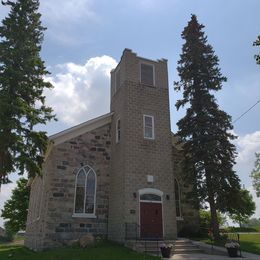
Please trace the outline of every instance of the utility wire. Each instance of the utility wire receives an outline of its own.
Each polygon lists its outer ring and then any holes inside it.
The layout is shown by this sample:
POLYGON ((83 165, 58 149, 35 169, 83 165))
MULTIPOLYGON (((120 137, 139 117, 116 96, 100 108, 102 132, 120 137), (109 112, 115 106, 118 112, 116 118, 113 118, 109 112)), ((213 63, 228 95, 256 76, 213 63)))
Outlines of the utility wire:
POLYGON ((242 114, 236 119, 232 122, 233 124, 237 122, 239 120, 252 109, 259 103, 260 103, 260 98, 257 102, 246 111, 242 114))

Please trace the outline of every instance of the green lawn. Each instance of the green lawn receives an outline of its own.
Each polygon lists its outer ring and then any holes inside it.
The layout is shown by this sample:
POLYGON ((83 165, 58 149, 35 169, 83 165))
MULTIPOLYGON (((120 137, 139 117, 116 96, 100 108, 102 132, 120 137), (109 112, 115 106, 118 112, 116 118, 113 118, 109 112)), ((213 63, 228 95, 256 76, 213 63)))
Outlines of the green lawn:
POLYGON ((117 244, 109 243, 105 243, 97 247, 92 247, 87 249, 75 248, 61 248, 47 251, 43 252, 33 252, 29 250, 23 246, 15 245, 0 244, 0 260, 9 260, 52 260, 89 260, 127 260, 132 259, 155 260, 160 258, 137 253, 117 244))
POLYGON ((240 234, 240 240, 241 248, 244 252, 245 251, 253 253, 258 254, 260 255, 260 234, 240 234))
MULTIPOLYGON (((244 251, 260 255, 260 233, 258 234, 240 234, 240 243, 242 252, 244 251)), ((211 244, 210 240, 207 238, 197 238, 194 240, 198 240, 207 243, 207 244, 211 244)), ((224 246, 225 242, 226 241, 219 241, 214 243, 216 244, 214 245, 223 246, 224 246)), ((195 238, 190 238, 193 239, 195 238)))

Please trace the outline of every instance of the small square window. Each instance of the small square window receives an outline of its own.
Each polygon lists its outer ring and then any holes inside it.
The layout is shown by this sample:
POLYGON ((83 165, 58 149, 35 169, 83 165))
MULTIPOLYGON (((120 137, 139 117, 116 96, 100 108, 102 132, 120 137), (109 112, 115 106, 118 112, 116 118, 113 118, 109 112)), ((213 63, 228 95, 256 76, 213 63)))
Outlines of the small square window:
POLYGON ((152 86, 154 86, 154 66, 149 64, 141 63, 141 83, 144 84, 152 86))
POLYGON ((144 138, 149 139, 154 139, 154 118, 153 116, 145 115, 143 116, 144 130, 144 138))

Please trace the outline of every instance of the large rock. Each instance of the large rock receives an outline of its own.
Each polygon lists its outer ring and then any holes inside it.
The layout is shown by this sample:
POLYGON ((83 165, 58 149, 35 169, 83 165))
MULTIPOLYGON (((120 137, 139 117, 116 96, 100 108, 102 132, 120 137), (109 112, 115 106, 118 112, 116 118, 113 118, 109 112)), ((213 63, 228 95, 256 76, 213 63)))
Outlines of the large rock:
POLYGON ((95 240, 93 236, 94 235, 86 235, 82 236, 79 240, 79 243, 80 247, 84 248, 94 244, 95 240))
POLYGON ((77 239, 73 240, 67 240, 63 241, 63 245, 68 246, 75 246, 79 244, 79 240, 77 239))

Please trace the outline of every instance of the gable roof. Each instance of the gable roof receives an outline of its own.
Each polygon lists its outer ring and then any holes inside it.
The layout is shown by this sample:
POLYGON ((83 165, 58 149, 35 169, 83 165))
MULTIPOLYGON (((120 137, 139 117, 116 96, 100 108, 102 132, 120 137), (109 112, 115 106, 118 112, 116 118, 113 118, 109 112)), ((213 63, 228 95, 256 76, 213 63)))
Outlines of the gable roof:
POLYGON ((91 131, 98 128, 110 123, 111 123, 112 119, 113 111, 112 113, 108 113, 96 118, 90 120, 75 126, 67 129, 56 134, 50 136, 49 139, 53 146, 55 146, 83 134, 91 131))

